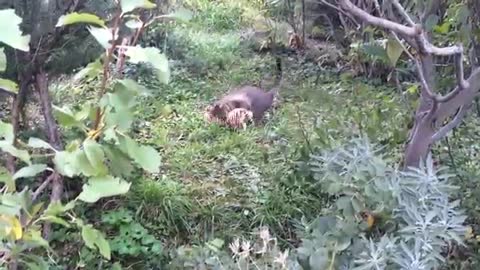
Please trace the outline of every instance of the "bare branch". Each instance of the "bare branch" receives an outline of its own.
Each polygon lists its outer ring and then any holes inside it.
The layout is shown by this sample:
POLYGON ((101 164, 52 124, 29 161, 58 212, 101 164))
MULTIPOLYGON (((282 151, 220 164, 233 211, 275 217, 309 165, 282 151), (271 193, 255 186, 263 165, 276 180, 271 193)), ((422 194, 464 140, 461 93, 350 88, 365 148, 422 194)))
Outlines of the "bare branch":
POLYGON ((410 16, 403 7, 398 1, 399 0, 392 0, 393 4, 404 18, 408 23, 412 27, 416 25, 414 21, 412 20, 410 16))
POLYGON ((32 196, 32 201, 34 202, 38 197, 45 189, 49 184, 51 182, 55 175, 54 171, 53 173, 48 176, 43 182, 35 191, 32 196))
POLYGON ((458 88, 463 90, 464 89, 468 88, 469 86, 468 82, 465 79, 464 74, 463 57, 463 53, 461 53, 455 55, 455 62, 456 76, 457 80, 458 88))
POLYGON ((468 107, 470 106, 468 105, 462 105, 459 110, 455 116, 453 120, 452 120, 447 124, 438 130, 432 137, 432 142, 435 142, 445 137, 447 133, 459 125, 464 118, 465 115, 468 107))
POLYGON ((331 3, 325 0, 320 0, 320 2, 329 7, 335 10, 340 13, 341 13, 345 15, 352 20, 353 23, 358 27, 360 24, 356 21, 354 17, 353 17, 348 13, 342 10, 331 3))
POLYGON ((401 24, 397 23, 371 15, 358 7, 348 0, 340 0, 340 4, 344 9, 368 23, 372 25, 380 27, 394 31, 403 35, 409 36, 413 36, 417 35, 417 30, 413 27, 408 27, 401 24))
POLYGON ((419 77, 421 83, 423 88, 428 96, 430 98, 433 100, 438 101, 438 96, 432 92, 423 72, 423 69, 418 59, 415 59, 415 62, 417 69, 419 77))

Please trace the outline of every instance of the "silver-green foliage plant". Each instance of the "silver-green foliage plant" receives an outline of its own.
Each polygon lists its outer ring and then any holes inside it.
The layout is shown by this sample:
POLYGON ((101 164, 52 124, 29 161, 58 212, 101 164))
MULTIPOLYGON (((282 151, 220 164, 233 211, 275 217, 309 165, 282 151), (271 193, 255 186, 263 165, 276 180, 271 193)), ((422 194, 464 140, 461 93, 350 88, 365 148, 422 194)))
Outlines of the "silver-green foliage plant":
POLYGON ((431 156, 418 168, 401 171, 387 163, 378 146, 372 144, 366 139, 355 139, 350 143, 329 151, 312 155, 310 164, 315 179, 324 191, 336 199, 326 215, 318 219, 310 225, 310 234, 298 250, 299 258, 303 266, 308 269, 355 269, 359 270, 380 269, 436 269, 446 261, 443 251, 452 243, 462 244, 462 237, 466 231, 464 224, 466 218, 458 208, 459 202, 449 200, 456 188, 448 183, 449 175, 444 173, 445 168, 435 168, 431 156))

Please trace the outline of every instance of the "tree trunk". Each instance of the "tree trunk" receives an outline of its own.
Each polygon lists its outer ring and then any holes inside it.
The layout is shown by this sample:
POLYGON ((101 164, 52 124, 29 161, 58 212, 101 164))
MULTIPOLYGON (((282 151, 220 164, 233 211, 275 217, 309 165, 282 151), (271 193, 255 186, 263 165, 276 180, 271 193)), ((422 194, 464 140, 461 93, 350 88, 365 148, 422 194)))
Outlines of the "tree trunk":
MULTIPOLYGON (((53 112, 51 98, 49 94, 48 87, 48 80, 47 75, 41 67, 35 76, 35 87, 37 92, 38 92, 42 110, 44 116, 46 132, 48 136, 50 144, 57 150, 63 150, 63 146, 60 137, 60 133, 56 122, 53 116, 53 112)), ((59 173, 54 172, 54 176, 52 180, 52 190, 50 198, 50 202, 56 202, 60 201, 63 193, 63 178, 59 173)), ((45 224, 43 232, 44 238, 49 239, 51 225, 48 223, 45 224)))

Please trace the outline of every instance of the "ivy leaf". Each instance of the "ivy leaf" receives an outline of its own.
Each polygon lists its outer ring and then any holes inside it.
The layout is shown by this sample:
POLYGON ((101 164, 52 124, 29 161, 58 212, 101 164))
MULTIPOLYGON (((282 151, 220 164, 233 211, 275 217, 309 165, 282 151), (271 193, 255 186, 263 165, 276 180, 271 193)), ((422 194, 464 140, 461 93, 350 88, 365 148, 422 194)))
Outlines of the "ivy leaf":
POLYGON ((7 123, 0 121, 0 138, 1 138, 5 139, 3 140, 11 144, 13 144, 14 139, 13 126, 9 123, 7 123))
POLYGON ((14 9, 4 9, 0 11, 0 26, 2 30, 2 34, 0 36, 0 41, 16 49, 24 51, 29 51, 30 47, 29 46, 30 39, 30 35, 23 35, 19 27, 22 22, 22 18, 16 15, 14 9))
POLYGON ((129 46, 125 52, 125 54, 129 57, 128 61, 132 63, 137 64, 141 62, 148 63, 152 65, 155 70, 156 68, 158 79, 163 83, 168 84, 170 77, 170 73, 168 60, 166 56, 161 53, 159 49, 152 47, 143 48, 139 46, 134 46, 136 47, 129 46))
POLYGON ((19 93, 18 92, 18 85, 17 83, 7 79, 4 79, 0 78, 0 87, 8 92, 15 94, 19 93))
POLYGON ((152 9, 156 7, 156 4, 153 3, 147 0, 121 0, 120 3, 123 15, 124 14, 130 12, 136 9, 137 8, 152 9))
POLYGON ((6 68, 7 64, 7 61, 6 56, 4 50, 4 48, 0 48, 0 72, 4 72, 6 68))
POLYGON ((402 54, 403 52, 403 48, 401 44, 395 39, 390 39, 387 42, 386 54, 387 53, 389 59, 392 66, 395 67, 398 60, 402 54))
POLYGON ((43 164, 34 164, 26 167, 24 167, 19 170, 13 175, 13 179, 15 180, 21 178, 27 178, 32 177, 46 170, 47 169, 47 165, 43 164))
POLYGON ((84 184, 82 192, 79 194, 78 199, 89 203, 93 203, 104 197, 109 197, 123 194, 127 193, 129 189, 131 184, 119 178, 115 178, 112 176, 104 176, 98 177, 90 178, 87 184, 84 184))
POLYGON ((108 260, 110 260, 111 256, 111 252, 109 244, 101 232, 95 229, 94 229, 92 225, 89 224, 87 225, 82 226, 82 230, 81 234, 86 246, 90 248, 90 249, 94 249, 98 248, 99 251, 102 256, 108 260))
POLYGON ((55 150, 50 144, 38 138, 32 137, 30 137, 28 142, 28 146, 32 147, 33 148, 38 148, 55 150))
POLYGON ((153 148, 149 146, 138 145, 134 140, 126 136, 119 136, 119 142, 121 146, 122 151, 128 155, 138 164, 144 169, 152 173, 158 173, 160 169, 161 162, 161 158, 158 152, 153 148))
POLYGON ((105 156, 104 152, 100 144, 99 144, 95 141, 91 139, 87 139, 84 143, 84 151, 87 158, 91 165, 96 171, 96 175, 104 175, 106 174, 108 170, 105 164, 104 165, 105 156))
POLYGON ((102 27, 106 27, 104 21, 100 18, 94 14, 88 13, 79 13, 75 12, 66 15, 62 15, 58 20, 56 27, 58 27, 79 23, 83 23, 94 24, 102 27))

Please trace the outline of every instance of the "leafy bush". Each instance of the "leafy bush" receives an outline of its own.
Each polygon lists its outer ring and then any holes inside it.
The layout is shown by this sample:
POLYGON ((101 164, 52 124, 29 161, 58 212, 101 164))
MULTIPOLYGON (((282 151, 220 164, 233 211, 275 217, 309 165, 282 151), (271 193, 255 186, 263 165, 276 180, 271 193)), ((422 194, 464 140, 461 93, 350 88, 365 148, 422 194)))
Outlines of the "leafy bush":
POLYGON ((300 261, 305 269, 436 269, 446 260, 444 250, 451 242, 462 243, 462 235, 467 231, 463 224, 466 218, 458 208, 459 201, 449 201, 456 188, 448 183, 448 175, 442 173, 443 169, 435 169, 431 157, 418 169, 400 171, 388 165, 378 147, 369 143, 367 139, 356 139, 350 143, 325 152, 312 155, 310 165, 318 184, 334 198, 334 202, 328 211, 305 228, 308 233, 298 252, 300 261))

